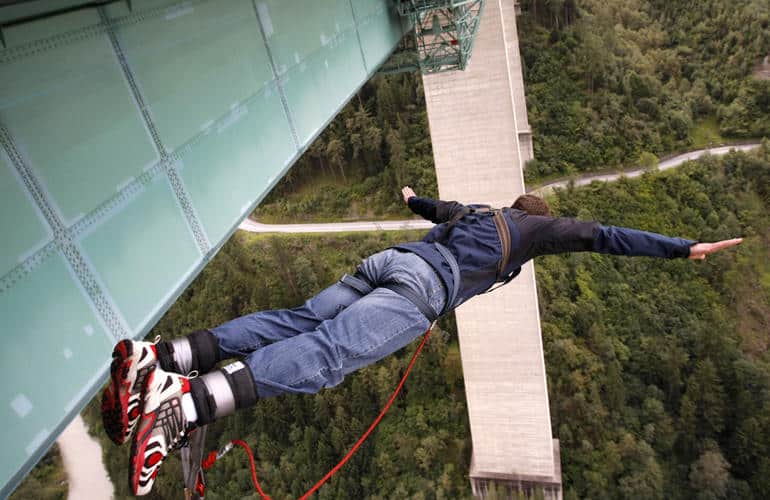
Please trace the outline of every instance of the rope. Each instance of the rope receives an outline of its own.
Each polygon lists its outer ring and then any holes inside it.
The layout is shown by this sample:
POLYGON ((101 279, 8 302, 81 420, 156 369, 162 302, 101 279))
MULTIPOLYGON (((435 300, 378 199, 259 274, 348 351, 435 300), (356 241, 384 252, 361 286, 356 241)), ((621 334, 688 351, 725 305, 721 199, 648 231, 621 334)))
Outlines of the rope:
POLYGON ((257 478, 256 468, 255 463, 252 452, 249 446, 246 442, 242 440, 237 439, 232 441, 233 444, 242 447, 246 452, 250 461, 250 465, 252 481, 257 491, 263 500, 271 500, 269 496, 263 491, 259 482, 257 478))
POLYGON ((424 335, 423 339, 411 359, 399 383, 390 398, 374 421, 367 430, 352 447, 345 457, 306 493, 299 500, 305 500, 309 498, 311 494, 317 490, 329 479, 348 461, 361 445, 365 441, 387 412, 401 390, 417 358, 429 337, 431 330, 430 328, 424 335))
MULTIPOLYGON (((420 344, 411 359, 399 383, 389 399, 370 426, 335 467, 331 469, 328 473, 304 494, 299 500, 306 500, 335 474, 355 453, 376 427, 390 408, 401 390, 416 360, 427 341, 431 332, 430 328, 425 334, 420 344)), ((247 443, 241 440, 233 440, 230 444, 242 447, 246 452, 249 458, 253 485, 262 499, 263 500, 272 500, 262 489, 257 477, 255 463, 252 452, 247 443)), ((215 461, 230 449, 226 447, 221 453, 211 452, 207 458, 202 462, 202 468, 207 469, 211 467, 215 461)))

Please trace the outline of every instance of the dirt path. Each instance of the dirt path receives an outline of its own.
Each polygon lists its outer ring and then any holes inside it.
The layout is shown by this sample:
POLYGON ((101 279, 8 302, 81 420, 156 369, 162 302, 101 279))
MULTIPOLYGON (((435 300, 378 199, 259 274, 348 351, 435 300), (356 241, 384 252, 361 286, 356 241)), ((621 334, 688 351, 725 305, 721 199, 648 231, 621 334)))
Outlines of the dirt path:
POLYGON ((69 486, 68 499, 85 499, 106 500, 114 497, 114 489, 102 461, 102 451, 99 443, 89 435, 82 417, 78 415, 62 433, 58 440, 64 465, 67 475, 69 486))

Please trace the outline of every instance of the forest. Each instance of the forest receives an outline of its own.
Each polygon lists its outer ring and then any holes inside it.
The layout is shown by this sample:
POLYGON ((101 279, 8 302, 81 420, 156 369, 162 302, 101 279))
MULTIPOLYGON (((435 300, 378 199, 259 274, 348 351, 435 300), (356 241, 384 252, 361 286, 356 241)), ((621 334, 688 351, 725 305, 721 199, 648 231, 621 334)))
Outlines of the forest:
POLYGON ((647 174, 644 178, 558 191, 553 202, 560 214, 710 241, 743 235, 746 239, 738 251, 713 256, 704 262, 611 258, 590 254, 574 254, 566 258, 549 256, 536 263, 553 428, 561 443, 565 498, 765 498, 770 495, 768 449, 770 445, 768 339, 770 328, 770 194, 769 145, 766 141, 759 157, 735 154, 688 164, 675 173, 647 174))
MULTIPOLYGON (((705 240, 744 236, 744 245, 701 262, 604 256, 583 253, 537 258, 536 265, 554 438, 560 439, 565 498, 716 499, 725 498, 758 499, 770 497, 770 371, 767 334, 770 326, 770 141, 755 153, 709 157, 668 172, 650 172, 640 178, 560 190, 549 200, 558 214, 705 240)), ((434 332, 401 397, 359 453, 317 496, 322 499, 351 498, 471 498, 467 474, 471 449, 459 352, 453 318, 447 317, 434 332)), ((400 241, 420 238, 420 232, 334 235, 262 236, 237 233, 149 334, 169 339, 259 309, 295 306, 354 267, 365 256, 400 241)), ((349 377, 342 385, 312 396, 283 396, 265 400, 209 427, 210 449, 236 437, 247 440, 256 451, 261 482, 273 499, 297 498, 334 465, 374 418, 396 384, 415 345, 349 377)), ((208 499, 255 498, 244 454, 234 450, 210 471, 208 499)), ((99 429, 98 402, 89 407, 87 417, 105 447, 105 458, 120 499, 126 496, 127 449, 113 446, 99 429)), ((164 465, 150 499, 180 497, 181 463, 172 456, 164 465)))
POLYGON ((661 156, 681 150, 707 146, 712 143, 770 135, 770 81, 752 77, 754 65, 770 52, 770 8, 765 0, 703 0, 620 0, 609 2, 598 0, 523 0, 524 15, 519 18, 520 45, 529 118, 534 137, 535 157, 527 166, 527 181, 534 182, 543 177, 563 176, 615 166, 637 164, 647 155, 661 156))
POLYGON ((428 123, 421 77, 406 73, 398 75, 379 75, 371 79, 320 135, 254 212, 253 216, 263 222, 319 222, 361 219, 405 218, 410 215, 397 196, 402 186, 408 183, 417 191, 427 196, 437 196, 437 190, 428 123))
MULTIPOLYGON (((602 170, 654 165, 658 159, 677 152, 770 135, 770 81, 752 77, 752 68, 770 52, 770 7, 765 0, 704 0, 613 0, 523 0, 518 26, 529 121, 533 130, 535 158, 526 165, 525 174, 529 186, 549 179, 602 170)), ((253 214, 263 222, 331 221, 368 218, 402 218, 409 215, 395 196, 406 182, 428 197, 437 193, 428 124, 420 75, 380 75, 370 80, 334 120, 253 214)))

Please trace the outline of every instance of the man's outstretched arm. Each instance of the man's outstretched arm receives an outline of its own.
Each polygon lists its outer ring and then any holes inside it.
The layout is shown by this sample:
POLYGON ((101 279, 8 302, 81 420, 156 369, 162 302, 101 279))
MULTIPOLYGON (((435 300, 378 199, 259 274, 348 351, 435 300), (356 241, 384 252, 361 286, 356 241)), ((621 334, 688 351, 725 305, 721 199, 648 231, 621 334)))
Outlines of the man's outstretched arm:
POLYGON ((580 251, 591 251, 599 253, 630 256, 649 256, 653 257, 703 259, 708 254, 742 243, 740 238, 712 243, 701 243, 691 240, 628 228, 612 226, 603 226, 595 222, 585 222, 569 218, 558 218, 531 216, 519 222, 526 248, 526 259, 541 255, 580 251))
POLYGON ((670 258, 686 258, 698 260, 704 260, 707 255, 723 249, 738 245, 742 242, 742 238, 738 238, 711 243, 703 243, 676 237, 671 237, 655 233, 626 228, 610 226, 601 226, 594 244, 594 250, 603 253, 610 253, 620 255, 637 255, 670 258))
POLYGON ((417 197, 411 187, 406 186, 402 188, 402 194, 404 201, 414 213, 434 223, 439 224, 451 220, 454 215, 466 206, 456 201, 443 201, 417 197))

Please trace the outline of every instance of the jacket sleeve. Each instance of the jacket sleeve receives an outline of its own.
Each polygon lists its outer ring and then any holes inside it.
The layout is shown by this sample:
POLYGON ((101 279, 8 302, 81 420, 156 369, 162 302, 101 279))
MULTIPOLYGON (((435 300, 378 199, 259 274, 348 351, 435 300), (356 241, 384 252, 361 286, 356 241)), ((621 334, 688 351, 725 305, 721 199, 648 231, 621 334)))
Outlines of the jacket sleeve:
POLYGON ((556 218, 541 216, 529 216, 519 224, 524 247, 524 261, 536 256, 569 252, 592 251, 594 247, 594 242, 600 227, 597 222, 585 222, 570 218, 556 218))
POLYGON ((690 254, 690 248, 696 241, 675 237, 664 236, 656 233, 627 228, 611 226, 600 226, 594 242, 594 252, 631 256, 646 256, 666 258, 687 258, 690 254))
POLYGON ((428 198, 421 198, 413 196, 408 199, 408 205, 411 210, 418 215, 434 223, 438 224, 449 221, 457 212, 462 210, 465 206, 459 202, 453 201, 448 201, 435 200, 428 198))
POLYGON ((530 241, 524 254, 527 259, 535 256, 568 252, 589 251, 606 254, 633 256, 646 256, 666 258, 688 258, 690 253, 690 247, 695 241, 627 228, 601 225, 597 222, 585 222, 569 218, 556 218, 531 216, 521 225, 523 241, 530 241))

